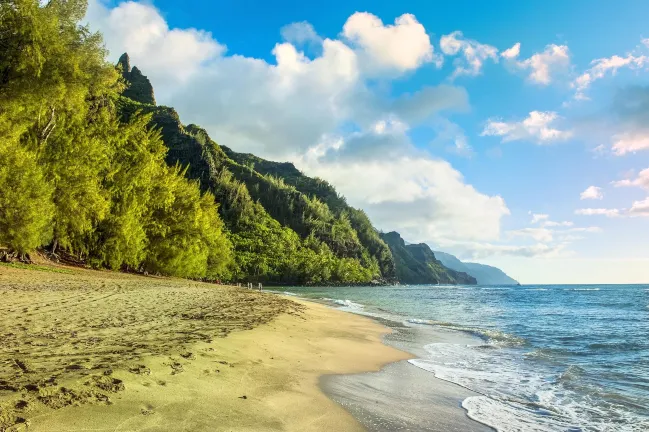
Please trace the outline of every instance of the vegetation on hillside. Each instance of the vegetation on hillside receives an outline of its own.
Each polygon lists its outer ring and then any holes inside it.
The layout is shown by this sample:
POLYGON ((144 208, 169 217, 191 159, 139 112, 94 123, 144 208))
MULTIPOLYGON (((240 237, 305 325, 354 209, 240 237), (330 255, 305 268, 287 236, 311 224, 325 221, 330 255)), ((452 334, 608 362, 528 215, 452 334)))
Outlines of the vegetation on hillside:
POLYGON ((351 207, 327 181, 305 176, 290 163, 271 162, 218 145, 199 125, 183 125, 174 108, 157 106, 151 83, 124 53, 116 66, 107 62, 101 35, 79 24, 87 9, 87 0, 51 0, 43 5, 37 0, 9 0, 0 2, 0 236, 0 245, 22 258, 38 247, 92 266, 195 278, 287 284, 364 284, 377 281, 434 282, 465 283, 464 275, 447 269, 423 250, 419 256, 411 249, 405 259, 399 248, 389 247, 363 211, 351 207), (413 270, 412 262, 424 263, 413 270))

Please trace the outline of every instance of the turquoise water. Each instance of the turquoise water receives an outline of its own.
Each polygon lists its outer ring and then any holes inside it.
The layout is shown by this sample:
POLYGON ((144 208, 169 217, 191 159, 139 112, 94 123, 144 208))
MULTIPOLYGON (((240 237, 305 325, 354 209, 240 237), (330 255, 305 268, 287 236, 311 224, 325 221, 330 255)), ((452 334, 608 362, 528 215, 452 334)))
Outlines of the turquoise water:
POLYGON ((401 321, 412 327, 431 326, 471 333, 479 338, 475 344, 432 343, 424 346, 427 355, 409 362, 437 377, 463 386, 482 394, 464 400, 462 405, 470 417, 504 432, 519 431, 649 431, 649 285, 552 285, 534 286, 518 287, 412 286, 380 287, 290 288, 291 292, 302 297, 323 300, 349 311, 401 321))

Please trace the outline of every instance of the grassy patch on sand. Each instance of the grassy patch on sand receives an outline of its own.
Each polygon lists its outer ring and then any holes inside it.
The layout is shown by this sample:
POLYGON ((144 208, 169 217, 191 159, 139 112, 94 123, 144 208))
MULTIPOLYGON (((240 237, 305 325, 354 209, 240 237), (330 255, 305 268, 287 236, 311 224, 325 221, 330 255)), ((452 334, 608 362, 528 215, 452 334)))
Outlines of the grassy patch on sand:
POLYGON ((33 264, 15 263, 6 263, 0 262, 0 266, 13 268, 27 270, 32 270, 36 271, 57 273, 68 274, 75 274, 72 270, 65 269, 47 266, 42 266, 33 264))

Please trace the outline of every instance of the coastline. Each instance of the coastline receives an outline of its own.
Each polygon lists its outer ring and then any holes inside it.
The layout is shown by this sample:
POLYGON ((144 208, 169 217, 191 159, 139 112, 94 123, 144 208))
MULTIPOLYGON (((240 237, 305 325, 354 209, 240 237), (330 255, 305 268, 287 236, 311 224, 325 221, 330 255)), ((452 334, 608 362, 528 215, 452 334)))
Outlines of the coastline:
MULTIPOLYGON (((470 418, 462 407, 463 399, 480 395, 453 382, 440 379, 405 360, 387 364, 377 372, 367 372, 356 374, 332 375, 323 376, 320 381, 320 386, 325 393, 357 418, 369 432, 389 432, 398 430, 438 432, 493 432, 494 429, 470 418)), ((473 337, 459 332, 433 328, 429 326, 413 327, 405 326, 399 322, 377 317, 368 317, 391 330, 382 337, 384 344, 409 353, 415 358, 426 355, 422 347, 430 343, 449 343, 474 344, 478 341, 473 337)), ((353 312, 347 312, 355 315, 364 316, 353 312)))

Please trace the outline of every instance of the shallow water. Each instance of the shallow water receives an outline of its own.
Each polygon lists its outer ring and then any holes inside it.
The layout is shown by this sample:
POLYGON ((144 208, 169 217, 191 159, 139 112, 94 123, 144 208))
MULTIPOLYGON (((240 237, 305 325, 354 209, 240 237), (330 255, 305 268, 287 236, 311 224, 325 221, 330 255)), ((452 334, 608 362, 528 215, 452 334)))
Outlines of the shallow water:
POLYGON ((557 285, 518 287, 414 286, 382 287, 290 288, 291 292, 306 298, 324 300, 341 309, 403 322, 414 330, 434 327, 471 334, 480 338, 471 343, 422 341, 417 357, 411 364, 441 379, 458 384, 479 393, 463 400, 462 405, 469 417, 502 431, 649 431, 649 285, 603 285, 593 286, 557 285))

